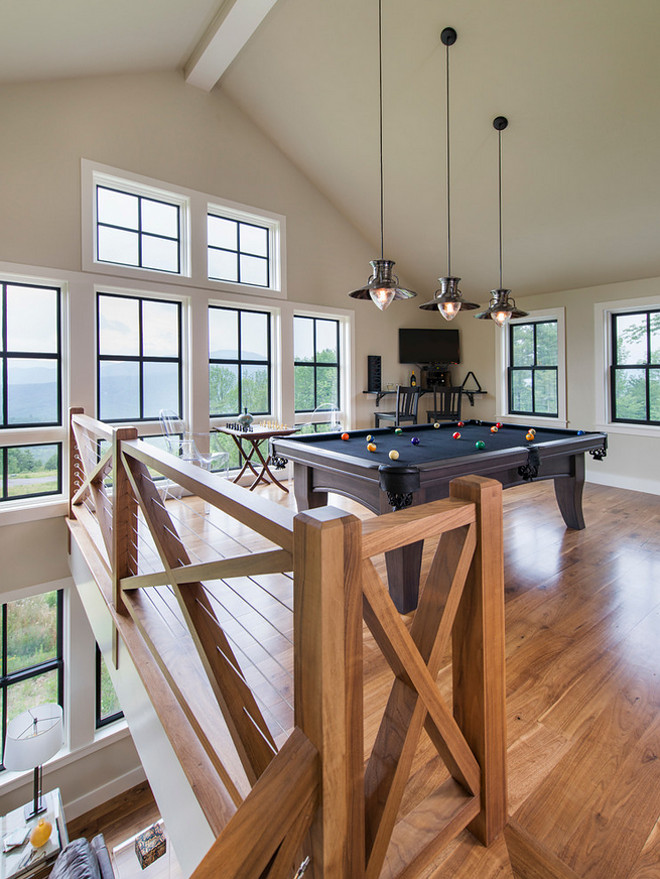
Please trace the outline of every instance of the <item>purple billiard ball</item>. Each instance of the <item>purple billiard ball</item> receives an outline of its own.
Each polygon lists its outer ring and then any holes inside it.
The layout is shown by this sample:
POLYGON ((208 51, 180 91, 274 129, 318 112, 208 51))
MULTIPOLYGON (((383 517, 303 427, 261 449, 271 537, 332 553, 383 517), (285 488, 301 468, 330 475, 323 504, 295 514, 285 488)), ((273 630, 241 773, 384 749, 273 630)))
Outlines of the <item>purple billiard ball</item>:
POLYGON ((414 436, 411 439, 411 443, 414 445, 419 445, 420 443, 420 441, 418 437, 414 436))

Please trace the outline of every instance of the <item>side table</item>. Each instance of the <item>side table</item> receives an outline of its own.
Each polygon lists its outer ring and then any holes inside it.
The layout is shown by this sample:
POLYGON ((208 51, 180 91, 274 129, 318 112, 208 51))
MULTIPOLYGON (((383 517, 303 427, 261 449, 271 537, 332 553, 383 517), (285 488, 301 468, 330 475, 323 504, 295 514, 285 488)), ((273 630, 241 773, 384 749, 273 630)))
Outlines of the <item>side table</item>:
POLYGON ((2 851, 0 855, 0 879, 33 879, 54 861, 61 850, 69 841, 59 787, 42 795, 46 805, 46 811, 26 822, 22 806, 8 813, 0 818, 0 838, 2 842, 2 851), (48 820, 52 826, 51 836, 45 845, 37 849, 32 846, 27 837, 24 843, 8 852, 4 852, 4 844, 7 837, 24 829, 31 830, 41 818, 48 820))
POLYGON ((256 478, 249 488, 252 492, 261 481, 267 484, 273 482, 282 490, 288 493, 288 488, 277 479, 270 469, 271 459, 270 451, 265 459, 259 447, 260 443, 273 437, 287 436, 297 432, 299 428, 264 428, 256 427, 248 431, 237 430, 229 427, 215 427, 210 430, 231 436, 239 450, 239 461, 243 461, 243 466, 233 481, 238 482, 248 468, 256 478), (243 446, 244 441, 247 445, 247 449, 243 446), (259 467, 260 462, 260 469, 256 469, 255 464, 259 467), (255 455, 258 460, 253 462, 255 455))

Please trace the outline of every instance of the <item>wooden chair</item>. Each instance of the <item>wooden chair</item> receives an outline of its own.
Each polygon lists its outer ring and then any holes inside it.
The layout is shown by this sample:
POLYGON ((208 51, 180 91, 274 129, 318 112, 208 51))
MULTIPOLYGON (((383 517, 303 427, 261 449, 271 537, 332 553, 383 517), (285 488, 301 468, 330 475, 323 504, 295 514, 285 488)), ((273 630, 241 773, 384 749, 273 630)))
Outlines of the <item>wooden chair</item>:
POLYGON ((460 388, 456 387, 443 387, 433 386, 433 409, 427 412, 427 419, 429 423, 443 420, 456 421, 461 420, 461 413, 462 393, 460 388))
POLYGON ((419 388, 415 387, 397 386, 396 403, 396 410, 392 412, 382 412, 378 411, 374 412, 375 420, 375 427, 378 428, 381 420, 393 422, 395 427, 399 426, 401 422, 408 422, 417 423, 417 416, 419 400, 419 388))

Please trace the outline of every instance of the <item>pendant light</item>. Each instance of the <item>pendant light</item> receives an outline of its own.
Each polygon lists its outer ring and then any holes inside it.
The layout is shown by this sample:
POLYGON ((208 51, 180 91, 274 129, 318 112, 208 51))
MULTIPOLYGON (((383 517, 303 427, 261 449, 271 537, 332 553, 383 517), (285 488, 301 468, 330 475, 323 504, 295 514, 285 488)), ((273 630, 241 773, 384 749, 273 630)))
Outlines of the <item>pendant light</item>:
POLYGON ((384 259, 384 210, 383 157, 383 73, 382 50, 382 0, 378 0, 378 29, 379 75, 379 143, 380 165, 380 233, 381 255, 380 259, 371 260, 372 274, 365 286, 348 294, 351 298, 360 299, 371 299, 381 311, 385 309, 395 300, 414 298, 416 293, 399 286, 399 280, 393 271, 394 261, 384 259))
POLYGON ((451 181, 450 172, 450 112, 449 99, 450 95, 449 82, 449 47, 456 42, 457 34, 454 28, 446 27, 441 34, 441 40, 446 48, 446 181, 447 203, 447 276, 439 278, 440 288, 434 292, 433 299, 419 306, 422 310, 439 310, 446 320, 451 320, 462 310, 466 311, 480 308, 478 304, 464 301, 458 286, 460 278, 451 275, 451 196, 450 185, 451 181))
POLYGON ((511 318, 526 317, 528 313, 516 307, 515 300, 510 296, 511 290, 503 288, 503 271, 502 220, 502 131, 508 127, 508 118, 499 115, 493 121, 493 126, 498 133, 498 185, 499 225, 499 288, 491 291, 491 299, 488 308, 483 312, 474 316, 478 319, 492 319, 498 326, 503 327, 507 325, 511 318))

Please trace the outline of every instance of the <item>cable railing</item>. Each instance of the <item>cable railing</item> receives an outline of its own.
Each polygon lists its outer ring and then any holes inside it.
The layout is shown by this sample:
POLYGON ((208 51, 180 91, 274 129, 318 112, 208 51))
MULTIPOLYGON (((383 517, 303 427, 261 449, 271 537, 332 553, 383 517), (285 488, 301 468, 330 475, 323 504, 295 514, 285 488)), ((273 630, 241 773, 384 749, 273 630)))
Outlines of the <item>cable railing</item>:
POLYGON ((201 852, 194 879, 286 879, 303 875, 333 879, 414 878, 466 826, 486 845, 498 837, 506 822, 506 779, 501 484, 476 476, 454 481, 450 498, 366 520, 330 507, 294 514, 289 510, 139 440, 135 428, 113 429, 72 409, 70 529, 102 593, 117 633, 128 649, 216 840, 207 853, 201 852), (396 612, 378 561, 383 552, 422 540, 428 548, 428 568, 417 611, 407 619, 396 612), (437 785, 419 785, 418 797, 408 787, 422 739, 437 765, 437 785), (449 660, 452 685, 449 697, 437 681, 449 660), (364 652, 380 657, 376 680, 364 652))

